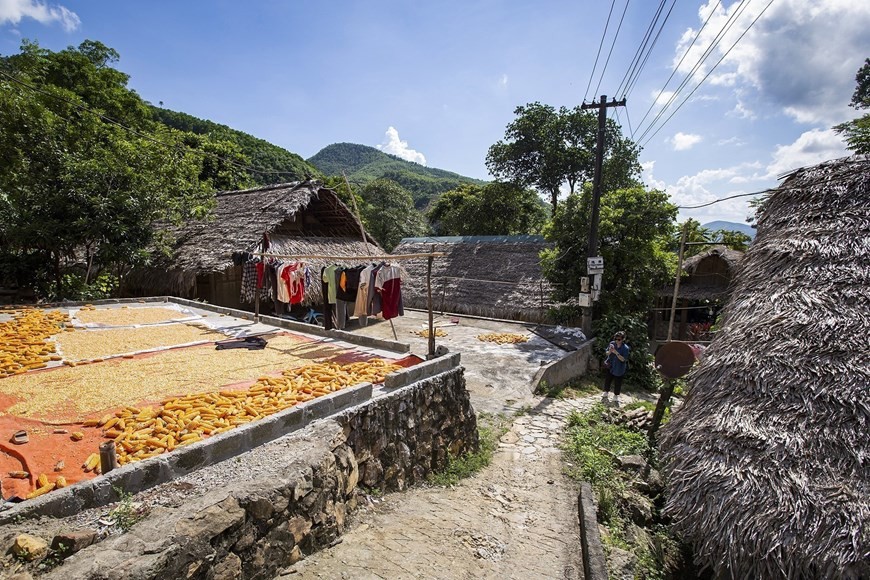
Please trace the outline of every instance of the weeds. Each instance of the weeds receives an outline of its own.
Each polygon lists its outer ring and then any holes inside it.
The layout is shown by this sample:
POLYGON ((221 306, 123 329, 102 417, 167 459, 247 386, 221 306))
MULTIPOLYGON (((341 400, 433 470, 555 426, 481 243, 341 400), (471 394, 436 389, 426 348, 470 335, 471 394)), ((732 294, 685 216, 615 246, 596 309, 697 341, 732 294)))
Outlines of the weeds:
POLYGON ((479 443, 478 450, 458 457, 449 456, 446 467, 442 471, 429 475, 429 483, 438 486, 449 486, 456 485, 459 481, 477 473, 489 465, 497 448, 499 439, 507 430, 510 419, 497 415, 481 414, 478 418, 479 443))
POLYGON ((119 495, 119 501, 116 507, 109 512, 109 516, 120 529, 124 532, 128 531, 132 526, 145 517, 146 511, 132 501, 133 494, 126 491, 118 487, 113 486, 113 490, 119 495))
POLYGON ((583 376, 558 386, 551 385, 545 381, 541 382, 536 389, 536 393, 551 398, 567 399, 574 398, 578 398, 590 394, 594 394, 600 390, 600 386, 598 381, 595 377, 583 376))

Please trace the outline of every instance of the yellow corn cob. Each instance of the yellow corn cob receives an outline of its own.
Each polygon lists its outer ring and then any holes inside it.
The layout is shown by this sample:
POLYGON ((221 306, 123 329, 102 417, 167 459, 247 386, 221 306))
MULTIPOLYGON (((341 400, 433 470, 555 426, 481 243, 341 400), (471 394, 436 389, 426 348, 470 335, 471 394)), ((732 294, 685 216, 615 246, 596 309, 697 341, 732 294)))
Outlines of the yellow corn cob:
POLYGON ((76 432, 71 433, 70 438, 74 441, 79 441, 83 439, 84 437, 84 433, 78 431, 76 432))
POLYGON ((43 487, 49 484, 48 476, 47 475, 43 473, 38 476, 37 481, 37 487, 43 487))
POLYGON ((29 477, 29 473, 26 471, 16 470, 18 471, 12 471, 8 472, 9 477, 16 479, 26 479, 29 477))
POLYGON ((57 489, 63 488, 67 486, 66 478, 62 476, 58 476, 55 481, 55 485, 57 489))
POLYGON ((51 483, 41 487, 27 494, 26 499, 32 499, 38 497, 47 493, 55 489, 55 483, 51 483))
POLYGON ((82 466, 85 471, 90 471, 95 469, 99 464, 100 458, 98 453, 91 453, 88 457, 82 466))

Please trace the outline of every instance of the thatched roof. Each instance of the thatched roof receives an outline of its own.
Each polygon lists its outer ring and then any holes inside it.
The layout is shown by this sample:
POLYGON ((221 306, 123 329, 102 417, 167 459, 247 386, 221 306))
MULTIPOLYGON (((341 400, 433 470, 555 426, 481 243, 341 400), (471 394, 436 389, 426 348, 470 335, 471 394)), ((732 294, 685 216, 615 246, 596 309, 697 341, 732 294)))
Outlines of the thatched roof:
POLYGON ((172 256, 148 268, 134 271, 124 283, 140 291, 146 289, 153 294, 185 294, 193 288, 197 274, 223 271, 233 266, 232 253, 239 251, 254 251, 262 239, 264 232, 269 232, 272 239, 271 253, 316 255, 349 255, 384 254, 383 250, 366 234, 367 243, 363 243, 360 225, 353 213, 332 190, 322 187, 317 180, 266 186, 245 190, 216 193, 216 205, 208 220, 188 222, 180 226, 168 228, 175 240, 172 256))
POLYGON ((739 266, 731 298, 725 309, 723 323, 700 366, 689 378, 690 396, 662 432, 661 443, 670 488, 666 511, 673 519, 676 531, 694 546, 698 561, 711 567, 717 576, 735 578, 870 578, 870 300, 870 156, 854 156, 795 171, 770 195, 758 224, 758 235, 739 266))
MULTIPOLYGON (((716 245, 709 249, 684 260, 683 267, 684 274, 681 279, 678 297, 690 300, 718 300, 727 296, 729 283, 738 265, 743 257, 743 252, 731 249, 723 245, 716 245)), ((659 289, 659 296, 673 297, 673 283, 659 289)))
MULTIPOLYGON (((507 319, 540 322, 545 319, 545 308, 551 304, 552 287, 544 278, 541 270, 539 254, 544 249, 553 247, 540 236, 476 236, 472 237, 448 237, 406 238, 393 250, 393 254, 409 254, 433 251, 446 253, 445 257, 434 259, 432 274, 433 308, 440 311, 507 319)), ((406 261, 403 265, 411 277, 403 286, 403 298, 405 306, 426 308, 427 302, 426 278, 427 258, 406 261)))

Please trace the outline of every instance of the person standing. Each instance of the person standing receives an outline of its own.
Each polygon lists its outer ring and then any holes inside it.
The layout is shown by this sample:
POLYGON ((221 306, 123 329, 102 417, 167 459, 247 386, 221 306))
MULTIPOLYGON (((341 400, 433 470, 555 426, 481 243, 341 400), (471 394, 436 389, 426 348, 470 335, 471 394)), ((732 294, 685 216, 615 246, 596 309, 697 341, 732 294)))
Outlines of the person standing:
POLYGON ((609 344, 606 351, 606 357, 604 363, 605 370, 604 393, 601 401, 608 402, 611 386, 613 386, 614 394, 614 402, 618 407, 619 403, 619 397, 624 376, 627 371, 630 348, 625 342, 625 332, 619 331, 614 334, 613 339, 609 344))

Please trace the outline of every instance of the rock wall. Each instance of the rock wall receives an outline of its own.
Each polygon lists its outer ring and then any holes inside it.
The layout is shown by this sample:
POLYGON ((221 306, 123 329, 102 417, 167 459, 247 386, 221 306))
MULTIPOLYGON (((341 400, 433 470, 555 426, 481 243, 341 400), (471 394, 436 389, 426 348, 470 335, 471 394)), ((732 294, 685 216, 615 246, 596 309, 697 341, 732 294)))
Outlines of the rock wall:
POLYGON ((383 490, 400 490, 423 481, 430 473, 446 467, 448 453, 460 454, 477 449, 478 439, 476 420, 465 385, 462 366, 398 389, 284 438, 282 449, 291 448, 293 453, 276 454, 274 462, 282 462, 276 475, 249 479, 215 490, 177 508, 157 508, 127 532, 82 549, 44 577, 51 578, 116 578, 120 579, 171 578, 206 579, 273 578, 276 571, 333 542, 343 532, 347 515, 357 507, 361 486, 383 490))

